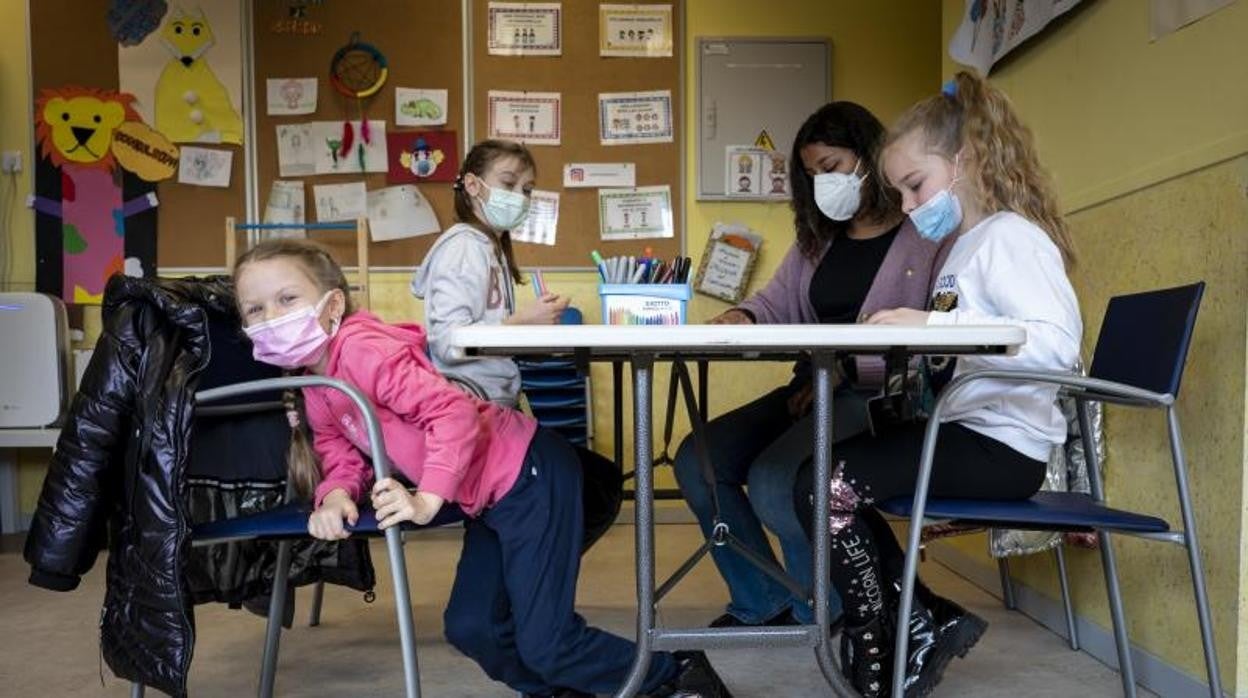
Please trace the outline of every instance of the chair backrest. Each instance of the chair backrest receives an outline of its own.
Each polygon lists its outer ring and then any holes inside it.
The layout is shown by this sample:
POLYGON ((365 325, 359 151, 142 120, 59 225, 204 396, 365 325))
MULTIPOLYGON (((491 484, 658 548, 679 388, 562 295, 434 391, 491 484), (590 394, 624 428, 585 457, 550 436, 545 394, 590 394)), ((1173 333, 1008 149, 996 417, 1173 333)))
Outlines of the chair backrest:
POLYGON ((1090 377, 1123 383, 1154 392, 1177 396, 1205 282, 1199 282, 1191 285, 1114 297, 1109 302, 1089 372, 1090 377))

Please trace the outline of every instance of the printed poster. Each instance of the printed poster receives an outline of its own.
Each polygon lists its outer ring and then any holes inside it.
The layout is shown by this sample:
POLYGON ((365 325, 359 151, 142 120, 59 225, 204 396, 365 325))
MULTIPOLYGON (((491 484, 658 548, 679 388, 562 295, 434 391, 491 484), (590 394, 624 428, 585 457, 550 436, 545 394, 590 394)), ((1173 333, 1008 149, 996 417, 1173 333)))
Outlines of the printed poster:
POLYGON ((388 156, 387 182, 393 184, 435 182, 454 182, 459 168, 458 147, 455 131, 403 131, 386 133, 388 156))
POLYGON ((564 165, 563 172, 563 184, 565 188, 631 187, 636 186, 635 177, 635 163, 569 163, 564 165))
POLYGON ((266 114, 271 115, 303 115, 315 113, 317 105, 317 78, 268 78, 266 82, 266 114))
POLYGON ((602 145, 640 144, 673 142, 674 136, 671 92, 667 90, 642 92, 599 93, 600 140, 602 145))
POLYGON ((559 145, 561 141, 561 94, 556 92, 527 92, 490 90, 488 94, 488 133, 490 138, 499 138, 518 141, 530 145, 559 145))
POLYGON ((428 89, 395 87, 395 106, 396 110, 395 125, 400 126, 420 126, 443 125, 447 123, 448 101, 448 89, 428 89))
POLYGON ((516 56, 561 56, 562 36, 562 3, 490 2, 488 6, 488 54, 493 55, 516 56))
POLYGON ((120 46, 118 50, 119 90, 136 96, 135 108, 146 122, 174 143, 242 143, 244 130, 242 116, 242 0, 201 0, 193 4, 171 4, 158 29, 134 46, 120 46))
POLYGON ((529 212, 520 228, 511 231, 511 236, 514 241, 554 246, 556 242, 557 227, 559 214, 560 196, 558 192, 538 190, 533 190, 531 194, 529 212))
POLYGON ((784 200, 791 197, 788 167, 788 160, 783 154, 776 151, 750 146, 726 146, 725 180, 725 194, 730 197, 739 198, 784 200))
POLYGON ((599 8, 599 52, 601 56, 622 57, 669 57, 673 55, 672 5, 602 4, 599 8))
POLYGON ((601 239, 605 241, 650 238, 670 238, 674 236, 670 185, 661 185, 632 188, 615 188, 599 189, 599 218, 601 239))

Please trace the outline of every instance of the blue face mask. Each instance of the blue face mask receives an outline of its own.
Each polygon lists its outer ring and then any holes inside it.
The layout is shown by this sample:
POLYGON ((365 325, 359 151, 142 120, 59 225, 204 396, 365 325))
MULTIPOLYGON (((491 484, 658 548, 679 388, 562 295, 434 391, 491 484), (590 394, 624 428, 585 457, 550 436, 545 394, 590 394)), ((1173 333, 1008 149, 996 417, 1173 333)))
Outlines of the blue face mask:
POLYGON ((521 225, 527 215, 529 206, 529 199, 521 193, 493 188, 481 181, 481 185, 487 192, 487 196, 482 203, 482 210, 487 223, 499 231, 512 230, 521 225))
POLYGON ((922 204, 910 212, 909 216, 919 236, 937 243, 957 229, 962 221, 962 212, 959 200, 952 190, 958 179, 956 171, 958 161, 955 157, 955 175, 948 188, 938 192, 922 204))

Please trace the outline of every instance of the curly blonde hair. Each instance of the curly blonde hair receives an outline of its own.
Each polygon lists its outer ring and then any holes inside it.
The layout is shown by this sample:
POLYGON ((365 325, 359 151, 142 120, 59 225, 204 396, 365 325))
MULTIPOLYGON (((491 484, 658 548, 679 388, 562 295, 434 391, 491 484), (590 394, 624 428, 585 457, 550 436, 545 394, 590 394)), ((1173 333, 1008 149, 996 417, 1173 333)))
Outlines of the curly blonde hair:
POLYGON ((1060 211, 1049 175, 1039 162, 1031 130, 1021 121, 1007 96, 974 74, 963 71, 957 74, 949 87, 939 95, 925 99, 912 107, 897 121, 885 141, 885 148, 916 130, 920 130, 927 145, 932 151, 952 161, 960 151, 964 162, 972 162, 970 179, 978 206, 983 212, 1014 211, 1044 229, 1059 250, 1068 270, 1076 264, 1075 247, 1071 233, 1060 211))

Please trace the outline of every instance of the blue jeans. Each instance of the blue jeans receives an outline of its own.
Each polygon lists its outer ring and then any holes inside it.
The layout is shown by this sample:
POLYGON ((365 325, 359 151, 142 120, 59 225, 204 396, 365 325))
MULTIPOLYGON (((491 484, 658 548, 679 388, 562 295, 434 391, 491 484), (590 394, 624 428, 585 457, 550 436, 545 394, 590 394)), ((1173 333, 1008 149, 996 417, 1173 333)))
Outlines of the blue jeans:
MULTIPOLYGON (((708 422, 706 430, 709 453, 715 475, 721 520, 747 548, 774 562, 776 558, 763 529, 764 525, 778 537, 787 572, 804 588, 812 588, 812 548, 795 511, 793 498, 797 471, 813 454, 813 418, 810 414, 796 419, 788 412, 787 401, 795 387, 786 385, 708 422)), ((723 546, 715 546, 711 553, 732 597, 727 612, 744 623, 759 624, 789 609, 800 623, 813 623, 812 608, 739 554, 723 546)), ((680 443, 673 468, 682 494, 707 537, 711 534, 714 514, 711 493, 697 462, 691 435, 680 443)), ((865 398, 851 389, 837 389, 834 394, 833 438, 836 442, 867 430, 865 398)), ((833 592, 828 601, 833 619, 842 611, 839 597, 833 592)))

